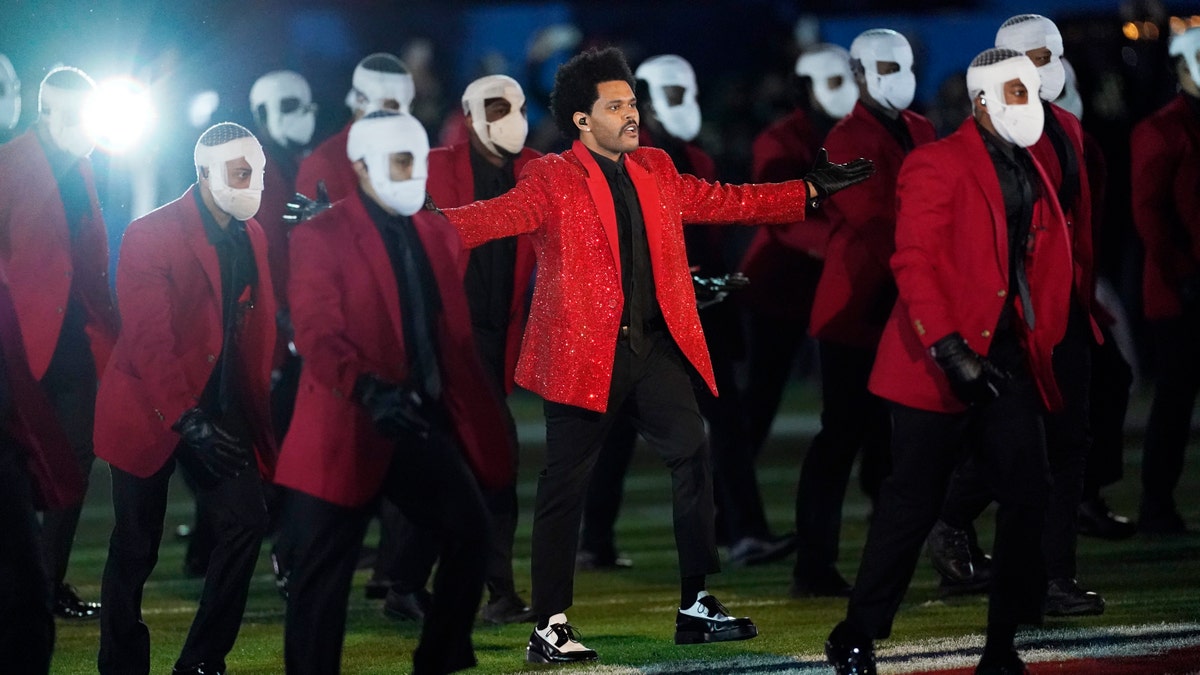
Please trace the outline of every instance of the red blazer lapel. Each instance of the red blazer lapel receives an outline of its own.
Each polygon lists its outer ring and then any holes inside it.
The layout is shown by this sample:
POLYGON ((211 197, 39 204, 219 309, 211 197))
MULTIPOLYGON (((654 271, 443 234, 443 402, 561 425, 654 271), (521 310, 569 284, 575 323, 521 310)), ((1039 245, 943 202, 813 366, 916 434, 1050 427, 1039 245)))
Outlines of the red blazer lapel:
POLYGON ((657 181, 651 173, 627 155, 625 165, 628 173, 637 193, 639 203, 641 208, 652 265, 652 270, 657 270, 661 268, 662 223, 660 206, 662 202, 658 187, 657 181))
POLYGON ((981 156, 989 158, 985 163, 973 162, 968 165, 973 176, 982 188, 990 215, 997 257, 995 261, 1003 277, 1007 279, 1008 271, 1008 235, 1004 203, 998 179, 988 151, 973 118, 968 118, 960 128, 965 134, 964 139, 967 144, 979 146, 975 152, 981 152, 981 156))
POLYGON ((360 252, 362 258, 370 269, 385 300, 390 321, 400 344, 404 346, 404 334, 401 320, 398 283, 382 238, 375 227, 361 200, 361 197, 357 191, 346 199, 347 219, 354 231, 354 241, 360 252))
POLYGON ((606 178, 586 146, 577 140, 573 143, 571 151, 587 172, 586 185, 609 241, 611 254, 618 279, 622 278, 620 258, 619 238, 614 205, 611 190, 606 178))
POLYGON ((195 184, 184 194, 187 201, 187 220, 184 224, 187 234, 188 245, 196 256, 210 284, 217 306, 221 305, 220 301, 222 289, 218 258, 214 247, 208 242, 205 232, 201 214, 195 200, 198 188, 195 184))

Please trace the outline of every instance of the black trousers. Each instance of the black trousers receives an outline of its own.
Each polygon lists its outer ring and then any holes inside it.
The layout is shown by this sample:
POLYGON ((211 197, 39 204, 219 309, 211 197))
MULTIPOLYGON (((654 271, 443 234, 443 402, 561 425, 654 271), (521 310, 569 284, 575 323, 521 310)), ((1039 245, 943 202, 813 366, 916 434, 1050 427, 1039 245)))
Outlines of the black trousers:
POLYGON ((747 313, 747 327, 748 349, 746 369, 746 385, 743 390, 743 401, 746 419, 745 426, 747 441, 755 457, 760 454, 766 442, 781 402, 784 389, 794 369, 796 359, 807 339, 807 312, 801 321, 783 320, 767 314, 752 311, 747 313))
POLYGON ((1103 329, 1104 343, 1092 347, 1092 371, 1090 397, 1090 412, 1092 431, 1092 446, 1086 463, 1083 499, 1097 497, 1101 488, 1119 481, 1123 476, 1124 427, 1133 379, 1132 369, 1122 354, 1110 330, 1103 329))
MULTIPOLYGON (((1044 417, 1047 456, 1051 480, 1041 545, 1048 579, 1077 577, 1077 512, 1083 494, 1085 469, 1092 442, 1090 407, 1092 336, 1087 318, 1078 307, 1074 307, 1063 341, 1054 350, 1053 365, 1057 382, 1064 401, 1064 409, 1044 417)), ((996 499, 989 482, 982 474, 984 470, 977 462, 968 460, 956 471, 948 492, 942 519, 953 526, 965 529, 996 499)))
POLYGON ((635 354, 624 340, 617 342, 607 413, 600 413, 549 401, 544 403, 547 439, 546 466, 539 476, 532 536, 532 605, 538 614, 546 616, 566 611, 572 604, 575 563, 585 491, 603 443, 615 421, 626 415, 670 470, 672 482, 673 522, 681 576, 707 575, 720 570, 714 535, 712 479, 703 425, 684 358, 667 333, 658 330, 647 336, 641 354, 635 354))
POLYGON ((4 543, 0 548, 0 615, 3 626, 0 630, 0 662, 7 673, 45 674, 49 671, 55 636, 55 627, 50 608, 50 596, 46 591, 45 573, 39 549, 38 529, 29 474, 26 469, 24 452, 4 433, 0 431, 0 536, 4 543))
POLYGON ((873 350, 823 341, 819 344, 822 380, 822 398, 821 429, 812 441, 802 465, 797 489, 796 512, 797 560, 793 574, 798 578, 807 578, 833 566, 838 558, 843 503, 855 458, 862 449, 864 467, 872 463, 887 465, 891 423, 885 402, 868 391, 867 386, 875 355, 873 350))
MULTIPOLYGON (((46 372, 39 382, 50 401, 59 424, 63 430, 74 454, 86 485, 89 480, 95 457, 92 442, 95 405, 98 382, 94 361, 86 342, 71 341, 64 336, 54 354, 46 372)), ((41 534, 41 548, 49 585, 51 590, 64 581, 83 503, 71 507, 44 512, 42 521, 41 534)))
POLYGON ((884 482, 879 505, 872 520, 849 604, 847 622, 872 639, 889 637, 893 620, 910 583, 924 542, 940 513, 951 474, 961 459, 961 448, 971 448, 999 502, 994 550, 995 574, 990 592, 988 618, 990 626, 1012 626, 1040 621, 1044 585, 1040 541, 1048 484, 1048 475, 1039 396, 1029 375, 1017 374, 1006 391, 991 403, 957 414, 923 411, 892 403, 892 473, 884 482))
MULTIPOLYGON (((439 533, 438 565, 433 587, 433 603, 424 620, 420 642, 413 658, 413 674, 449 673, 476 665, 470 634, 482 593, 489 526, 487 513, 475 479, 450 433, 439 427, 426 442, 410 437, 399 443, 382 489, 408 520, 418 528, 439 533)), ((372 504, 350 509, 291 489, 285 499, 281 544, 290 552, 292 564, 285 628, 285 663, 288 674, 335 675, 340 669, 348 600, 354 569, 369 517, 376 511, 372 504)))
POLYGON ((1191 432, 1191 419, 1200 383, 1200 307, 1188 307, 1182 316, 1153 322, 1151 326, 1156 352, 1157 374, 1153 401, 1147 423, 1142 465, 1142 483, 1141 512, 1143 517, 1158 517, 1178 512, 1174 495, 1182 473, 1187 443, 1191 432))
MULTIPOLYGON (((141 615, 141 602, 144 585, 155 566, 163 532, 169 481, 177 462, 173 457, 154 475, 143 479, 111 466, 115 522, 103 576, 100 636, 99 673, 116 675, 143 674, 150 670, 150 635, 141 615)), ((211 553, 197 611, 176 666, 186 668, 202 663, 223 670, 241 625, 249 587, 268 522, 261 478, 253 466, 235 478, 200 483, 197 494, 198 506, 210 516, 216 543, 211 553)))

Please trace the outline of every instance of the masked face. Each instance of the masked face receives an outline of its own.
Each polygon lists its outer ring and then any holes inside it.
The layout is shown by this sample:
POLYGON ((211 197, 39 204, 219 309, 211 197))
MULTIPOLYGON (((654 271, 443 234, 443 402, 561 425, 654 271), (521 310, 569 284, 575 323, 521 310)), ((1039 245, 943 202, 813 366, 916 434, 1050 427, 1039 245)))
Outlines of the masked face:
POLYGON ((490 75, 472 82, 465 91, 462 100, 465 115, 469 117, 472 128, 479 139, 490 152, 499 157, 518 154, 524 147, 528 133, 528 124, 525 108, 526 99, 518 83, 510 77, 499 75, 490 75))
POLYGON ((84 127, 82 112, 86 98, 90 91, 84 90, 68 90, 50 86, 42 86, 40 105, 43 111, 41 117, 52 140, 59 149, 81 159, 90 156, 95 144, 84 127))
POLYGON ((997 32, 995 46, 1024 53, 1030 58, 1038 69, 1042 82, 1038 93, 1041 99, 1047 101, 1054 101, 1061 94, 1065 81, 1065 72, 1062 67, 1063 41, 1057 26, 1046 17, 1034 14, 1026 14, 1013 17, 1006 21, 997 32))
POLYGON ((636 77, 647 82, 654 114, 665 131, 673 137, 685 142, 691 142, 698 134, 703 120, 697 100, 698 89, 693 69, 687 61, 675 55, 662 55, 647 60, 637 68, 636 77))
POLYGON ((0 129, 11 129, 15 127, 20 117, 21 105, 21 92, 20 81, 11 63, 6 56, 0 53, 0 129))
POLYGON ((426 191, 426 176, 415 176, 415 163, 414 152, 394 152, 387 155, 375 154, 368 155, 365 159, 372 188, 376 195, 384 205, 403 216, 410 216, 418 212, 424 206, 426 191))
POLYGON ((244 221, 254 217, 259 209, 262 195, 265 158, 261 146, 253 136, 245 136, 212 147, 198 144, 196 154, 197 165, 207 168, 208 185, 214 201, 221 210, 238 220, 244 221))
POLYGON ((381 205, 405 216, 410 216, 420 211, 425 202, 429 142, 424 128, 412 116, 400 114, 375 113, 352 124, 347 144, 347 156, 353 162, 361 160, 365 166, 370 187, 381 205))
POLYGON ((250 89, 250 101, 252 109, 265 111, 263 123, 268 133, 275 142, 284 147, 299 147, 307 145, 311 139, 315 128, 316 105, 312 101, 311 90, 306 80, 297 73, 290 71, 274 71, 259 78, 250 89))
POLYGON ((809 78, 812 84, 813 97, 826 114, 835 119, 840 119, 850 114, 859 96, 859 92, 849 65, 849 54, 841 47, 830 44, 821 44, 807 51, 798 58, 795 67, 796 75, 809 78))
POLYGON ((857 59, 861 64, 868 94, 883 107, 895 111, 904 110, 911 104, 915 94, 915 76, 912 69, 914 59, 911 47, 906 39, 897 32, 886 29, 873 29, 858 36, 850 48, 851 59, 857 59))
MULTIPOLYGON (((404 72, 381 71, 366 67, 361 62, 355 69, 352 82, 352 88, 347 94, 346 103, 349 107, 365 116, 373 112, 387 110, 408 114, 414 96, 415 88, 412 76, 405 67, 404 72)), ((399 68, 404 66, 398 59, 389 55, 384 55, 399 68)), ((373 57, 368 57, 363 61, 370 61, 373 57)))
POLYGON ((1200 27, 1191 27, 1182 33, 1174 36, 1171 40, 1169 47, 1169 54, 1173 57, 1182 56, 1194 85, 1200 88, 1200 27))

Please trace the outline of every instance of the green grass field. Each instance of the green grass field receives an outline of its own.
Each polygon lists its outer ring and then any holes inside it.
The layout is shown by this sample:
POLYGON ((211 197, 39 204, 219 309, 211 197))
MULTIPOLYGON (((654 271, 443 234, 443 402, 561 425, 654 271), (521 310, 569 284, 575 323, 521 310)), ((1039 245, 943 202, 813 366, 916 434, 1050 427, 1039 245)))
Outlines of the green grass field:
MULTIPOLYGON (((711 578, 708 587, 732 609, 752 616, 760 628, 760 638, 746 642, 682 647, 672 644, 674 609, 678 596, 667 474, 650 452, 640 449, 628 481, 625 506, 618 527, 618 547, 635 560, 635 568, 618 572, 582 572, 577 576, 575 605, 568 614, 606 666, 629 666, 677 672, 699 670, 701 663, 735 663, 734 657, 778 656, 817 660, 825 636, 844 611, 844 601, 829 599, 792 600, 786 596, 792 561, 726 571, 711 578)), ((1163 539, 1138 537, 1120 543, 1081 538, 1079 548, 1080 582, 1106 596, 1108 606, 1104 616, 1082 620, 1047 620, 1048 627, 1116 626, 1200 621, 1200 535, 1163 539)), ((146 587, 143 610, 152 635, 152 673, 169 673, 190 623, 202 582, 182 575, 184 544, 170 535, 176 525, 191 522, 191 496, 177 480, 172 492, 158 567, 146 587)), ((394 622, 382 616, 380 601, 365 601, 362 590, 368 573, 359 572, 352 592, 342 671, 348 674, 408 673, 419 630, 415 624, 394 622)), ((811 437, 813 416, 818 412, 815 394, 806 384, 790 388, 784 408, 789 416, 759 462, 759 475, 771 523, 777 532, 790 531, 799 463, 811 437)), ((938 601, 935 574, 923 563, 900 612, 892 639, 882 645, 881 656, 886 659, 888 646, 920 640, 982 633, 986 604, 981 596, 938 601)), ((231 672, 241 675, 282 673, 283 604, 275 590, 264 547, 238 642, 228 660, 231 672)), ((97 599, 112 519, 107 466, 97 463, 68 577, 86 599, 97 599)), ((474 637, 481 674, 543 669, 523 664, 529 625, 494 627, 478 624, 474 637)), ((541 436, 525 438, 519 487, 522 510, 515 564, 519 589, 528 600, 530 515, 536 476, 541 464, 541 436)), ((60 623, 52 673, 94 673, 99 623, 60 623)), ((846 504, 840 570, 852 580, 866 533, 867 501, 853 483, 846 504)), ((1105 491, 1110 503, 1119 513, 1136 514, 1141 437, 1135 432, 1127 440, 1125 480, 1105 491)), ((1200 526, 1200 463, 1193 447, 1179 496, 1184 517, 1193 526, 1200 526)), ((536 435, 541 403, 528 394, 514 399, 519 421, 536 435)), ((1146 412, 1143 396, 1130 412, 1134 430, 1146 412)), ((990 516, 981 520, 981 539, 990 542, 990 516)))

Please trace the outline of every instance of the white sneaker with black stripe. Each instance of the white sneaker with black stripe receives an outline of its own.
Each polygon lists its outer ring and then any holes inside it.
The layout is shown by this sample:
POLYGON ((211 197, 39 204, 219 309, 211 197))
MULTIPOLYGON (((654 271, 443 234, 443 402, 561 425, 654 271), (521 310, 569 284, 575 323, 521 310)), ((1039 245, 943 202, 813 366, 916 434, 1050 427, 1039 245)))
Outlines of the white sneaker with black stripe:
POLYGON ((535 627, 532 633, 527 647, 526 660, 530 663, 568 663, 597 660, 598 656, 595 651, 586 647, 579 642, 580 634, 569 623, 564 613, 552 615, 545 629, 535 627))

